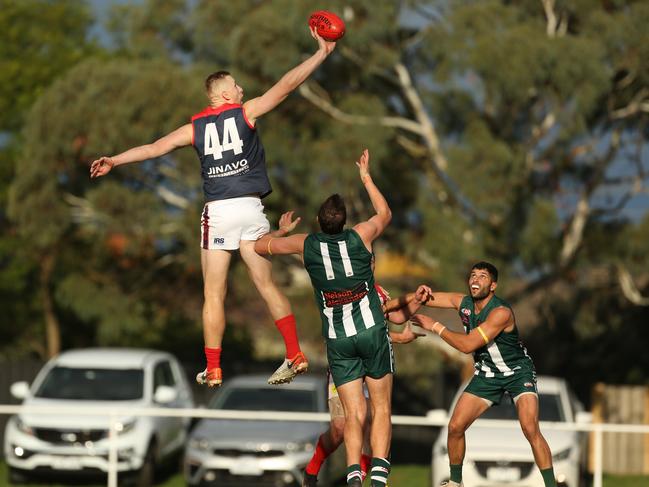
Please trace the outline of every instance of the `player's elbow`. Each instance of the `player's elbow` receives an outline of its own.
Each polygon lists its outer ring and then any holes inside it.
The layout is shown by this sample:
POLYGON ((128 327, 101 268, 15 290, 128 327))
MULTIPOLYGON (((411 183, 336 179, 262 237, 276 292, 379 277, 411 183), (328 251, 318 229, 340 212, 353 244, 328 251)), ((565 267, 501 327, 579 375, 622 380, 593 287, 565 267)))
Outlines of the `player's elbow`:
POLYGON ((398 324, 402 324, 406 322, 408 318, 407 317, 404 312, 392 312, 388 314, 388 319, 391 323, 398 324))
POLYGON ((377 212, 377 216, 378 215, 383 225, 383 227, 387 227, 391 221, 392 217, 392 213, 389 207, 387 207, 378 211, 377 212))
POLYGON ((476 348, 467 343, 462 342, 458 347, 458 350, 463 353, 468 354, 470 354, 474 352, 476 348))

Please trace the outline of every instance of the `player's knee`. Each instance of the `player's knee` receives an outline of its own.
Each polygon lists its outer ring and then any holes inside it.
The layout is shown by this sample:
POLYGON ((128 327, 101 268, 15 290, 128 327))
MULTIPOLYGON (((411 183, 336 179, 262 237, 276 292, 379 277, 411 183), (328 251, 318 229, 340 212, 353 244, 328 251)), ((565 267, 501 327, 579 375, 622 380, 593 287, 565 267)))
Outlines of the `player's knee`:
POLYGON ((465 423, 457 420, 451 420, 448 425, 448 436, 463 436, 467 428, 465 423))
POLYGON ((345 421, 351 421, 359 423, 361 425, 365 423, 367 412, 365 407, 351 408, 345 411, 345 421))
POLYGON ((391 408, 389 403, 385 402, 386 403, 373 404, 372 407, 372 415, 377 417, 381 417, 390 416, 391 414, 391 408))
POLYGON ((224 301, 227 290, 225 286, 219 285, 213 284, 215 285, 210 285, 206 284, 204 287, 204 297, 207 302, 220 302, 224 301))

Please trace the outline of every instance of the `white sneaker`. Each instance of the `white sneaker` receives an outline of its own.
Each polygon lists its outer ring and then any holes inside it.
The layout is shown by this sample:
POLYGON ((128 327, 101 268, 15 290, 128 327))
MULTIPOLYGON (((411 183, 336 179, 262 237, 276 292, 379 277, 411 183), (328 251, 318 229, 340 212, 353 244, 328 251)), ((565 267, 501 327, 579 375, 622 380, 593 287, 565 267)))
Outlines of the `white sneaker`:
POLYGON ((289 383, 299 374, 306 372, 308 368, 308 361, 302 352, 299 352, 296 356, 290 359, 285 359, 278 369, 274 372, 268 380, 268 384, 280 384, 289 383))
POLYGON ((447 480, 440 483, 441 487, 463 487, 463 482, 458 483, 450 480, 447 480))

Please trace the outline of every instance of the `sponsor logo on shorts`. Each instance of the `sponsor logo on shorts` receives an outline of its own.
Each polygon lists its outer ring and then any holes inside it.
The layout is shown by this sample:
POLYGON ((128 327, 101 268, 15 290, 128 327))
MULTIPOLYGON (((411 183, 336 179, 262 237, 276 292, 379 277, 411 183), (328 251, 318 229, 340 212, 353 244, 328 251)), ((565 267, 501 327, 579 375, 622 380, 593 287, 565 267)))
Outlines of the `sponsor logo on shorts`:
POLYGON ((225 243, 225 239, 220 237, 215 237, 213 240, 213 244, 216 245, 222 245, 225 243))

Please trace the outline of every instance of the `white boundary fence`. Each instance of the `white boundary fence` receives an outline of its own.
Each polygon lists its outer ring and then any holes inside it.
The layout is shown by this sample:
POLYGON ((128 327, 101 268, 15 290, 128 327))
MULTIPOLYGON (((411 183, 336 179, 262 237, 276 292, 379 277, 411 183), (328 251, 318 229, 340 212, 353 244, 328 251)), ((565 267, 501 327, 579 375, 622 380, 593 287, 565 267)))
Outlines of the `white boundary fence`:
MULTIPOLYGON (((105 415, 109 432, 109 459, 108 487, 117 487, 117 425, 119 417, 130 416, 174 417, 220 419, 293 421, 310 421, 329 422, 331 416, 327 413, 305 413, 223 410, 155 408, 102 409, 77 407, 60 408, 13 405, 0 405, 0 415, 8 415, 22 413, 36 414, 79 415, 105 415)), ((541 422, 541 430, 558 430, 592 432, 594 437, 594 480, 593 487, 602 487, 603 471, 603 433, 626 433, 649 434, 649 425, 635 424, 616 424, 604 423, 582 424, 563 422, 541 422)), ((391 422, 395 425, 440 427, 446 426, 447 421, 434 420, 421 416, 408 416, 394 415, 391 422)), ((508 428, 519 428, 518 422, 505 420, 491 420, 479 419, 476 423, 486 426, 508 428)))

